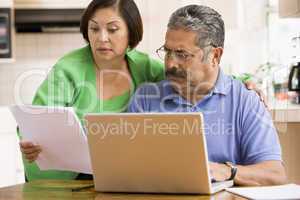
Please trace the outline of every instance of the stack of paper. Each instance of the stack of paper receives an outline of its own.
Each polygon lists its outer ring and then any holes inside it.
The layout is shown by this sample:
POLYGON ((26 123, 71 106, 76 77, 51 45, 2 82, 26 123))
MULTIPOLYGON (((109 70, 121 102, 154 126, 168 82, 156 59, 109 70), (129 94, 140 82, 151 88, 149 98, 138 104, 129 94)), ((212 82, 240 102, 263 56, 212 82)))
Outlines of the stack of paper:
POLYGON ((251 187, 231 188, 227 188, 226 191, 251 199, 264 200, 279 200, 290 199, 288 200, 295 199, 300 199, 300 186, 295 184, 289 184, 285 185, 277 186, 257 187, 251 187))
POLYGON ((88 145, 86 136, 79 120, 74 112, 73 108, 59 107, 29 106, 12 106, 10 108, 18 124, 23 141, 30 141, 41 146, 42 150, 36 161, 36 162, 41 170, 47 170, 51 169, 72 171, 90 174, 92 174, 88 145))

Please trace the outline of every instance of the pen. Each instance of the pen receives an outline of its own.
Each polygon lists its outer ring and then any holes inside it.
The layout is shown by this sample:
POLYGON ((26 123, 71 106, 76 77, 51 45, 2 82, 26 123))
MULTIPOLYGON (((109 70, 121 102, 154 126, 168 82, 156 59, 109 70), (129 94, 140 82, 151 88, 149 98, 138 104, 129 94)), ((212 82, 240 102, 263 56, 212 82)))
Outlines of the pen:
POLYGON ((76 192, 81 191, 81 190, 91 188, 95 186, 93 185, 89 185, 85 186, 77 188, 73 188, 72 191, 72 192, 76 192))

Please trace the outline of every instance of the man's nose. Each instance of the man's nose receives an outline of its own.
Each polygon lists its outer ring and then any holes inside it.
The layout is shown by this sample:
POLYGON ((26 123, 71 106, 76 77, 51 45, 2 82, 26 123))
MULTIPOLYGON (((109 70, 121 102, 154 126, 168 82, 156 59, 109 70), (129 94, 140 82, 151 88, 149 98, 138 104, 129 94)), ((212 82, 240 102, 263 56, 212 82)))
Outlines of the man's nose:
POLYGON ((172 68, 176 67, 177 68, 179 67, 179 63, 175 56, 172 55, 165 58, 165 66, 168 68, 172 68))

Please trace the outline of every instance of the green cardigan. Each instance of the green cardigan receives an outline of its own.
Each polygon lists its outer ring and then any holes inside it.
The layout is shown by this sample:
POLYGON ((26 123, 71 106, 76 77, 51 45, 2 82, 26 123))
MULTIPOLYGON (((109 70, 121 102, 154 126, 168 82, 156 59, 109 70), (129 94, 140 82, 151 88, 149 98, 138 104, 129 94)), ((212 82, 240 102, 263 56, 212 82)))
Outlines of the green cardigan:
MULTIPOLYGON (((98 99, 96 89, 96 74, 90 46, 86 46, 86 47, 76 50, 66 55, 58 61, 50 72, 47 78, 38 89, 33 101, 33 105, 64 106, 73 107, 80 120, 82 120, 83 115, 87 113, 120 112, 126 111, 128 103, 132 94, 128 92, 122 95, 109 100, 102 100, 98 99)), ((162 63, 151 58, 146 54, 134 50, 126 52, 126 59, 127 59, 134 84, 134 88, 145 82, 157 82, 164 79, 164 67, 162 63)), ((75 179, 78 173, 67 171, 59 171, 53 170, 41 171, 35 163, 28 163, 26 159, 23 159, 24 163, 26 176, 28 180, 43 179, 75 179)))

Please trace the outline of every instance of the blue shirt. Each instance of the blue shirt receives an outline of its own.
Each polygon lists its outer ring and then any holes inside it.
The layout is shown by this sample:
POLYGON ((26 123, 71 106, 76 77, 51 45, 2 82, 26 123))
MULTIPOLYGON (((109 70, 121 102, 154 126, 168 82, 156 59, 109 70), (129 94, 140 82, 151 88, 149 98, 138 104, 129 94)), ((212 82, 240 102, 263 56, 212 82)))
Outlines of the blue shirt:
POLYGON ((173 89, 169 81, 165 80, 158 83, 147 83, 138 88, 135 94, 132 98, 128 110, 130 112, 203 112, 208 155, 209 160, 213 162, 224 163, 222 162, 230 161, 236 164, 245 165, 253 164, 269 160, 277 160, 281 161, 281 149, 277 133, 274 127, 270 113, 268 112, 256 93, 245 88, 244 84, 224 74, 220 68, 217 81, 210 93, 197 103, 193 105, 177 94, 173 89))

